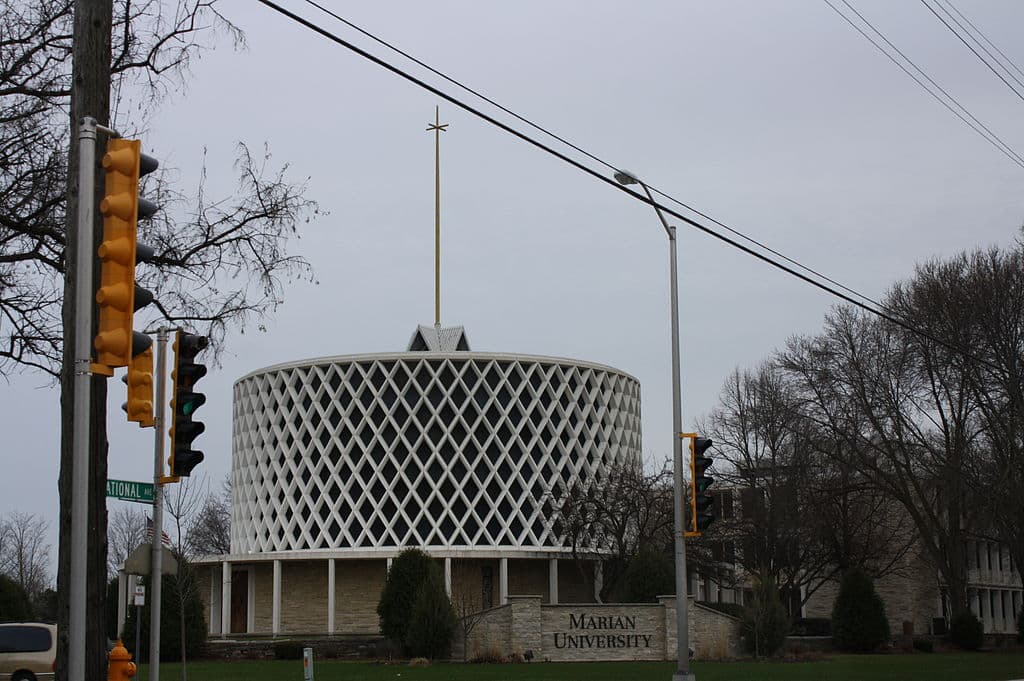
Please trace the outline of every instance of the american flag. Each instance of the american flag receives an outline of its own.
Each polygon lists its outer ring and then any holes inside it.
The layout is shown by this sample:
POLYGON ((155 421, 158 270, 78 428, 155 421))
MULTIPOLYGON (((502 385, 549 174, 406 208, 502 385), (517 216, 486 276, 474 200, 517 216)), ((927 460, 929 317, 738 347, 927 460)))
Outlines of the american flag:
MULTIPOLYGON (((153 536, 153 523, 151 518, 147 516, 147 524, 145 538, 145 542, 152 542, 153 536)), ((169 547, 171 546, 171 541, 169 536, 165 531, 161 531, 161 542, 164 546, 169 547)))

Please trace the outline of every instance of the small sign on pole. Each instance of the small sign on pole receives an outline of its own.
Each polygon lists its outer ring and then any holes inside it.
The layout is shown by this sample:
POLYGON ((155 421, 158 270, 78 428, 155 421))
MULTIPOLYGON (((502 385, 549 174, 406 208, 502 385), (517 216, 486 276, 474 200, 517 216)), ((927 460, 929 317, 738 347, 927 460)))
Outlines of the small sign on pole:
POLYGON ((314 681, 313 662, 313 649, 310 647, 303 647, 303 663, 304 681, 314 681))
POLYGON ((145 606, 145 585, 141 583, 137 583, 135 587, 134 594, 134 605, 139 606, 145 606))

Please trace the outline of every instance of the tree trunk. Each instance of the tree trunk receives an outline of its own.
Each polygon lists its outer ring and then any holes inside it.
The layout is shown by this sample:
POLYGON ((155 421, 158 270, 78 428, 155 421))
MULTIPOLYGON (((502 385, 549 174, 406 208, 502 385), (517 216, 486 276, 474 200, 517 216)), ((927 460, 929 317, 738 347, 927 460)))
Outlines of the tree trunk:
MULTIPOLYGON (((73 73, 70 122, 72 129, 68 179, 68 198, 66 214, 65 282, 62 315, 64 331, 64 360, 61 371, 61 452, 58 484, 60 503, 58 566, 58 626, 57 681, 68 681, 70 590, 71 515, 73 450, 72 427, 74 417, 75 275, 78 200, 91 200, 98 206, 103 188, 102 176, 98 177, 95 197, 77 196, 78 170, 77 128, 82 117, 92 116, 101 124, 108 125, 110 78, 112 1, 108 0, 74 0, 73 73)), ((107 448, 105 424, 106 406, 106 384, 104 378, 94 377, 91 381, 91 409, 90 420, 86 610, 85 670, 88 679, 100 679, 106 676, 105 604, 106 584, 106 504, 107 448)), ((100 214, 97 209, 94 227, 97 244, 102 235, 100 214)), ((99 269, 95 267, 93 289, 99 278, 99 269)))

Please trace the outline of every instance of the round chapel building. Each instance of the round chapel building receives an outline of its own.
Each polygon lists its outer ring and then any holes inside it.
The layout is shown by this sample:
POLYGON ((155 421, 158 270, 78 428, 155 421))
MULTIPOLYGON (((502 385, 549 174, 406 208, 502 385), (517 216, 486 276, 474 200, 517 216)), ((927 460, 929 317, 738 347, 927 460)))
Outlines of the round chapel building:
POLYGON ((462 327, 440 328, 420 326, 404 352, 349 355, 290 362, 256 370, 234 383, 233 405, 231 554, 201 560, 202 591, 211 635, 378 635, 376 608, 391 559, 406 548, 420 548, 438 560, 459 614, 503 605, 511 595, 540 594, 544 603, 593 603, 595 586, 600 584, 599 546, 583 546, 576 552, 596 559, 579 570, 556 511, 566 489, 600 481, 614 464, 641 458, 640 385, 634 377, 609 366, 562 358, 472 351, 462 327))

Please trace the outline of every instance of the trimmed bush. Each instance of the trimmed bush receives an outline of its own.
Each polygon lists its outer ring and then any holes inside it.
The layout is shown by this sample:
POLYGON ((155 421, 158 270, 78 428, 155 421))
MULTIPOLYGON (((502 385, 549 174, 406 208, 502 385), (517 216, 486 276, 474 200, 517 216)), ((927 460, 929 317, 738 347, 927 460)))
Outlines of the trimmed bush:
POLYGON ((433 565, 431 559, 425 552, 418 549, 408 549, 401 552, 393 561, 378 603, 377 610, 380 621, 380 630, 384 636, 400 645, 405 644, 412 611, 416 601, 420 585, 427 579, 433 565))
POLYGON ((890 631, 884 603, 876 591, 872 579, 858 568, 847 572, 843 577, 832 613, 832 633, 833 643, 838 649, 853 652, 872 652, 889 639, 890 631))
POLYGON ((752 600, 745 608, 741 624, 741 629, 746 649, 759 657, 772 655, 781 648, 789 631, 790 623, 788 615, 782 603, 774 580, 768 579, 755 583, 752 600))
POLYGON ((794 620, 791 631, 791 635, 796 636, 816 636, 827 637, 832 635, 832 621, 827 618, 799 618, 794 620))
POLYGON ((458 619, 446 591, 440 571, 435 565, 431 565, 427 577, 419 586, 406 633, 405 646, 407 653, 412 656, 434 659, 445 658, 449 656, 451 644, 458 624, 458 619))
POLYGON ((955 645, 965 650, 975 651, 981 648, 983 641, 983 625, 973 613, 966 611, 955 616, 950 625, 950 641, 955 645))
POLYGON ((930 639, 918 638, 914 638, 912 642, 913 648, 919 652, 930 653, 934 652, 934 644, 930 639))
POLYGON ((289 641, 282 641, 274 644, 273 649, 274 658, 278 660, 298 660, 303 659, 303 650, 304 646, 301 642, 289 641))

